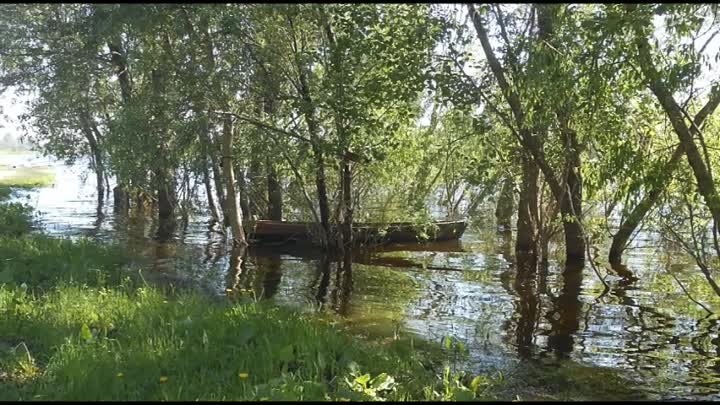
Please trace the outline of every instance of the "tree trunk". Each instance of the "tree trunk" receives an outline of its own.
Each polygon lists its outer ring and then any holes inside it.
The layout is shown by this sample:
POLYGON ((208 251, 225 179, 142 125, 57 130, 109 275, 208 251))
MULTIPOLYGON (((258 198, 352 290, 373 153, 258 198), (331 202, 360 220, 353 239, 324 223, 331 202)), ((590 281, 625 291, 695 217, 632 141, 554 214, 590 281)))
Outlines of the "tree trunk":
POLYGON ((100 149, 98 140, 91 128, 91 119, 89 115, 85 110, 81 114, 82 129, 91 151, 96 179, 96 184, 98 205, 98 209, 101 213, 101 208, 104 204, 105 192, 105 174, 103 157, 100 149))
POLYGON ((539 216, 538 199, 538 185, 539 169, 532 159, 525 154, 522 163, 522 181, 518 206, 517 233, 515 249, 518 256, 522 254, 538 254, 538 220, 539 216))
POLYGON ((172 235, 175 229, 176 221, 174 216, 176 204, 175 186, 172 174, 164 169, 156 170, 155 177, 157 188, 158 217, 159 221, 158 232, 158 238, 161 240, 169 239, 172 235))
MULTIPOLYGON (((213 194, 212 186, 210 181, 209 170, 206 163, 206 165, 203 165, 202 172, 203 170, 203 180, 206 192, 208 203, 209 210, 211 215, 211 224, 220 223, 220 216, 213 194)), ((211 163, 208 160, 207 163, 211 163)))
POLYGON ((650 210, 655 204, 672 179, 671 175, 675 170, 685 152, 681 143, 675 150, 670 160, 662 168, 661 173, 656 177, 658 180, 650 189, 622 223, 613 238, 608 258, 611 265, 618 273, 622 272, 621 276, 632 276, 632 274, 621 265, 622 259, 622 255, 631 236, 650 210))
POLYGON ((323 233, 321 236, 321 244, 325 247, 329 246, 328 242, 331 234, 330 229, 330 213, 325 176, 324 158, 321 150, 317 145, 313 145, 313 150, 315 155, 316 165, 316 186, 318 197, 320 216, 323 233))
POLYGON ((211 164, 211 168, 213 173, 213 181, 215 185, 215 189, 217 196, 223 215, 223 223, 225 227, 229 226, 229 212, 225 195, 225 187, 223 183, 223 178, 221 170, 220 165, 217 160, 215 153, 210 153, 211 164))
POLYGON ((129 195, 121 185, 117 185, 117 186, 113 188, 113 193, 114 213, 117 214, 126 216, 128 215, 130 202, 129 195))
POLYGON ((351 163, 347 156, 343 157, 342 166, 342 176, 341 180, 342 190, 342 202, 344 210, 343 214, 342 235, 342 239, 343 253, 351 249, 353 241, 352 234, 353 213, 354 211, 352 205, 352 178, 351 163))
POLYGON ((496 223, 498 229, 510 229, 513 211, 515 203, 514 198, 514 182, 511 175, 507 175, 504 180, 502 186, 497 202, 495 211, 496 223))
POLYGON ((268 196, 268 212, 267 217, 271 220, 282 220, 282 207, 283 209, 282 190, 281 185, 278 179, 277 171, 274 165, 269 158, 266 161, 268 172, 267 178, 268 196))
MULTIPOLYGON (((323 247, 328 247, 328 243, 330 235, 330 214, 325 176, 324 158, 320 143, 319 130, 315 115, 316 113, 308 81, 308 66, 303 63, 298 52, 296 50, 295 55, 295 62, 299 75, 299 91, 301 98, 301 111, 306 120, 312 144, 312 148, 316 166, 316 185, 320 214, 322 234, 320 237, 320 241, 323 247)), ((288 16, 288 21, 294 34, 294 26, 292 17, 288 16)), ((298 49, 296 42, 293 48, 298 49)))
POLYGON ((223 160, 223 169, 227 190, 227 203, 229 210, 230 217, 229 217, 234 246, 245 246, 247 244, 242 223, 243 219, 238 202, 237 195, 235 188, 235 180, 233 166, 232 152, 231 147, 232 147, 234 131, 231 116, 225 115, 223 122, 223 140, 222 144, 223 160))
POLYGON ((262 217, 262 212, 261 203, 258 197, 258 183, 262 182, 261 165, 259 158, 259 151, 255 151, 252 154, 248 171, 248 175, 246 179, 246 186, 247 193, 245 194, 247 199, 249 212, 249 217, 262 217))
POLYGON ((249 199, 249 193, 248 186, 244 172, 240 168, 236 167, 237 182, 239 190, 239 202, 243 218, 251 218, 250 212, 249 199))
POLYGON ((567 260, 572 260, 583 261, 585 257, 586 247, 585 239, 581 223, 582 217, 582 182, 580 148, 576 132, 568 128, 563 120, 563 127, 562 131, 565 143, 566 174, 567 178, 565 184, 567 188, 561 199, 560 206, 560 211, 562 216, 565 238, 566 256, 567 260))

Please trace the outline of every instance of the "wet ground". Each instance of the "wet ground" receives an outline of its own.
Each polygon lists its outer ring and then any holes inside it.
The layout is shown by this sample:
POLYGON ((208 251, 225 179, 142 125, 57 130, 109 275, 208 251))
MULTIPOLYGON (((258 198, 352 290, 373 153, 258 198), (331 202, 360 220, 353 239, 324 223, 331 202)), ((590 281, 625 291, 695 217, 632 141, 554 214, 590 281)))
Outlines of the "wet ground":
MULTIPOLYGON (((337 261, 316 251, 298 247, 252 248, 239 269, 221 234, 209 231, 204 217, 198 216, 179 227, 176 239, 166 244, 153 241, 155 223, 145 218, 125 219, 96 216, 93 177, 83 180, 82 167, 70 167, 26 155, 12 157, 12 164, 53 165, 57 173, 56 184, 20 196, 39 211, 40 226, 49 234, 66 237, 86 237, 123 243, 129 250, 145 258, 144 276, 193 285, 210 294, 224 295, 228 288, 251 291, 254 296, 309 311, 332 311, 360 330, 415 334, 437 342, 447 335, 463 342, 471 357, 465 365, 475 371, 517 373, 521 370, 565 367, 568 363, 584 369, 592 378, 601 379, 606 367, 633 382, 652 399, 720 399, 720 344, 718 318, 690 299, 687 294, 713 312, 720 311, 720 302, 696 268, 679 252, 664 247, 657 235, 640 235, 627 255, 628 266, 640 280, 628 286, 601 264, 595 272, 588 264, 577 278, 563 276, 563 267, 553 260, 530 279, 518 279, 509 235, 497 234, 489 221, 477 218, 460 241, 422 246, 405 245, 355 257, 350 271, 343 271, 337 261)), ((605 251, 599 246, 597 254, 604 259, 605 251)))

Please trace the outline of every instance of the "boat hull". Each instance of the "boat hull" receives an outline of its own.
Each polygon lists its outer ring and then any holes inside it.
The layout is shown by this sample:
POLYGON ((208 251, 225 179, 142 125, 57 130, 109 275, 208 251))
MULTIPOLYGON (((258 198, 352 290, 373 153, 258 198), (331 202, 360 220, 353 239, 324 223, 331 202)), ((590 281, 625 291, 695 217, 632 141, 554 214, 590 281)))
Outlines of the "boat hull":
MULTIPOLYGON (((466 221, 447 221, 420 225, 409 223, 367 224, 358 223, 353 225, 353 239, 356 244, 371 245, 378 245, 392 243, 415 243, 456 240, 461 237, 467 226, 466 221)), ((297 242, 313 244, 319 244, 320 225, 315 223, 260 220, 251 225, 246 225, 246 229, 249 239, 257 243, 272 242, 297 242)), ((340 230, 334 225, 330 230, 336 234, 340 230)))

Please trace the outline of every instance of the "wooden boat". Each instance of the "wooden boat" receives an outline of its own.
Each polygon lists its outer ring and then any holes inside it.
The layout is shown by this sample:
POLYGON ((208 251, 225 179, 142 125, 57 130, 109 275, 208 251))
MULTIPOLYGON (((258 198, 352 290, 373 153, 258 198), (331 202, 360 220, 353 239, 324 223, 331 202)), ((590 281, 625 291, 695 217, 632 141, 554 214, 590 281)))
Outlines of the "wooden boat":
MULTIPOLYGON (((422 225, 407 222, 387 223, 357 223, 353 225, 353 237, 355 243, 366 245, 379 245, 391 243, 415 243, 456 240, 461 237, 467 226, 467 221, 443 221, 422 225)), ((317 244, 321 229, 319 224, 311 222, 299 222, 259 220, 251 224, 246 224, 246 231, 250 240, 258 243, 273 242, 295 242, 317 244)), ((331 232, 336 234, 340 231, 336 225, 331 225, 331 232)))

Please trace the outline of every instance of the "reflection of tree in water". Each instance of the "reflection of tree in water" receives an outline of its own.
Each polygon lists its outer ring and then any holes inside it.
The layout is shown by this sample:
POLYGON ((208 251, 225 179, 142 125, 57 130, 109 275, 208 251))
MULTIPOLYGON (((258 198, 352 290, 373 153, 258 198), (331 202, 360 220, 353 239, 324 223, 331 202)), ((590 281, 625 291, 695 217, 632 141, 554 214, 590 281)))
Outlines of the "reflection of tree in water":
POLYGON ((349 305, 352 288, 352 257, 349 252, 340 259, 333 263, 330 256, 324 254, 318 261, 318 266, 315 279, 311 286, 317 286, 317 290, 315 295, 315 299, 322 309, 326 306, 329 294, 331 308, 337 313, 342 316, 347 316, 349 313, 349 305), (335 279, 334 288, 330 291, 331 274, 333 267, 335 270, 335 279))
POLYGON ((551 326, 551 330, 548 339, 548 348, 553 351, 559 357, 565 357, 572 352, 574 344, 574 339, 573 335, 578 331, 580 314, 582 306, 579 297, 581 291, 583 274, 582 269, 584 265, 582 262, 567 262, 563 274, 563 287, 559 296, 553 299, 553 308, 548 312, 546 316, 551 326))
POLYGON ((227 288, 233 290, 240 289, 241 278, 247 278, 244 271, 247 267, 244 265, 245 259, 246 248, 243 244, 239 246, 233 246, 230 253, 229 267, 227 275, 227 288))
POLYGON ((517 296, 514 306, 515 310, 513 315, 504 322, 504 329, 507 335, 511 338, 520 358, 525 359, 531 358, 534 352, 533 343, 537 329, 541 310, 539 294, 546 289, 547 266, 541 265, 538 272, 539 261, 536 255, 520 252, 513 252, 512 245, 512 235, 510 231, 498 232, 498 243, 495 250, 504 257, 506 261, 514 265, 509 266, 500 276, 501 285, 509 295, 517 296))
POLYGON ((536 255, 521 254, 518 252, 516 265, 517 273, 513 286, 519 298, 516 304, 516 311, 519 315, 515 331, 515 341, 519 356, 522 358, 530 358, 533 352, 533 341, 537 324, 538 314, 538 294, 535 277, 537 273, 538 260, 536 255))
POLYGON ((282 277, 282 271, 281 267, 282 263, 280 256, 256 256, 255 258, 258 277, 257 277, 261 282, 259 295, 260 295, 265 299, 270 299, 277 293, 282 277))
POLYGON ((330 278, 330 265, 331 263, 329 257, 325 255, 323 255, 318 262, 318 266, 316 274, 315 283, 314 281, 313 286, 317 284, 317 291, 315 295, 315 299, 322 309, 324 307, 326 300, 330 278))
POLYGON ((336 286, 336 292, 339 288, 339 298, 335 302, 335 311, 342 316, 349 316, 350 298, 353 289, 352 266, 352 260, 350 251, 347 251, 342 260, 342 268, 338 261, 338 266, 336 286))

